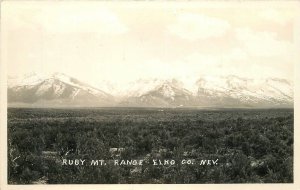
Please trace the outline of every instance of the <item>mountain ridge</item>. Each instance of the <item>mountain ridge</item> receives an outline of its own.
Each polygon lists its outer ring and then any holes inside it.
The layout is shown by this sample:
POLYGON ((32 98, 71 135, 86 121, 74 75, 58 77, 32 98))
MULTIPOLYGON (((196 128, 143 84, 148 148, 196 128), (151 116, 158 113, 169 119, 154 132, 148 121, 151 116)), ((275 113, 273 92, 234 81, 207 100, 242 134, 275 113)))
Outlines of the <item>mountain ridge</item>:
POLYGON ((271 107, 293 107, 293 82, 282 78, 273 78, 257 79, 245 78, 233 75, 223 76, 202 76, 197 78, 192 84, 192 88, 188 87, 184 82, 179 79, 140 79, 123 86, 115 86, 111 83, 107 83, 107 86, 103 83, 96 87, 62 73, 54 73, 45 77, 41 77, 33 73, 20 78, 14 78, 10 77, 8 80, 8 106, 49 107, 140 107, 230 107, 235 108, 246 107, 250 108, 271 107))

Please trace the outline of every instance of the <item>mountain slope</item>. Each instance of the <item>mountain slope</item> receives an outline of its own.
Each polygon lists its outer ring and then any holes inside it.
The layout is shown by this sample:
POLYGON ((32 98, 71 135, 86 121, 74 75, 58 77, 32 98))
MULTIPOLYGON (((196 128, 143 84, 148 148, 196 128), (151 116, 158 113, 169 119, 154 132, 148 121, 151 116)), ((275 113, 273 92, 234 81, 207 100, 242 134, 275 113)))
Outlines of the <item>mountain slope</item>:
POLYGON ((160 81, 160 83, 156 83, 156 85, 151 88, 149 88, 143 93, 131 93, 131 96, 121 102, 120 105, 125 106, 143 106, 158 107, 156 106, 165 107, 170 107, 187 106, 191 106, 195 104, 195 99, 191 92, 187 90, 182 86, 181 87, 180 82, 179 82, 173 79, 174 80, 169 81, 165 80, 160 81))
POLYGON ((263 79, 252 79, 242 78, 235 76, 228 76, 224 77, 214 78, 206 77, 200 78, 197 82, 198 88, 197 95, 199 100, 199 104, 205 105, 205 106, 209 105, 230 106, 234 107, 238 106, 247 107, 253 107, 288 106, 292 106, 293 102, 293 88, 291 83, 285 80, 273 78, 263 79))
POLYGON ((10 83, 10 87, 8 89, 8 103, 20 103, 40 105, 51 106, 106 106, 114 104, 114 97, 105 92, 95 88, 76 79, 60 73, 56 73, 52 75, 44 78, 41 78, 36 75, 26 76, 23 81, 21 78, 19 84, 14 83, 10 83))

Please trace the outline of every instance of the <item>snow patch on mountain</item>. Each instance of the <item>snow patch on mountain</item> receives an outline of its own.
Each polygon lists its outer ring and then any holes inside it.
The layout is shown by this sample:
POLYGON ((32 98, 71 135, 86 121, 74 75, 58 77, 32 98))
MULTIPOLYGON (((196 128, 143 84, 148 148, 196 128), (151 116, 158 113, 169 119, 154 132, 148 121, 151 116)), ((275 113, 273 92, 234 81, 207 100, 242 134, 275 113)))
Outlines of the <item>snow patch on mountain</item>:
POLYGON ((175 92, 174 91, 171 86, 165 84, 162 86, 163 90, 162 88, 162 93, 164 97, 170 98, 174 101, 175 92))

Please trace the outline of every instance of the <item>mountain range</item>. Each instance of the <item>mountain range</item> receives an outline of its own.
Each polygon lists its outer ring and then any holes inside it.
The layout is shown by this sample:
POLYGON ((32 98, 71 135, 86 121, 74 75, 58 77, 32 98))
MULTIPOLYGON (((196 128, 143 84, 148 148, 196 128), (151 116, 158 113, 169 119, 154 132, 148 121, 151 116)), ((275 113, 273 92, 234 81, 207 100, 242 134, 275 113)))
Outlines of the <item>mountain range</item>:
POLYGON ((8 105, 15 107, 23 106, 27 107, 128 107, 213 107, 244 108, 287 107, 293 107, 293 85, 292 81, 280 78, 251 79, 232 75, 226 76, 199 76, 190 86, 178 79, 141 79, 122 85, 104 81, 95 86, 88 84, 68 75, 61 73, 56 73, 42 77, 34 73, 20 77, 8 77, 8 105))

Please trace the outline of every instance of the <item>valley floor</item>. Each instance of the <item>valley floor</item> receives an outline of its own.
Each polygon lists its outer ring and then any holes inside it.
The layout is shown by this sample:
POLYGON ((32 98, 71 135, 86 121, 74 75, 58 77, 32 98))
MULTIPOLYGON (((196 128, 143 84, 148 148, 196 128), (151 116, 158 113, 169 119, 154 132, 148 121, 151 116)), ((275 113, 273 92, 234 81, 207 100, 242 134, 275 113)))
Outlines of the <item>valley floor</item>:
POLYGON ((258 110, 236 109, 213 110, 145 108, 143 109, 135 108, 52 109, 22 108, 8 108, 8 179, 10 184, 103 184, 136 183, 146 184, 161 183, 194 183, 198 184, 209 183, 293 183, 293 131, 294 109, 262 109, 258 110), (132 164, 133 160, 138 160, 143 164, 132 164), (94 164, 90 164, 94 159, 94 164), (98 165, 95 164, 98 159, 98 165))

